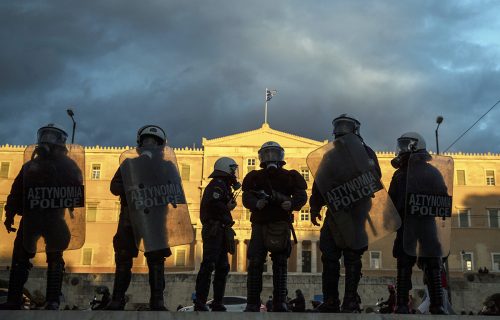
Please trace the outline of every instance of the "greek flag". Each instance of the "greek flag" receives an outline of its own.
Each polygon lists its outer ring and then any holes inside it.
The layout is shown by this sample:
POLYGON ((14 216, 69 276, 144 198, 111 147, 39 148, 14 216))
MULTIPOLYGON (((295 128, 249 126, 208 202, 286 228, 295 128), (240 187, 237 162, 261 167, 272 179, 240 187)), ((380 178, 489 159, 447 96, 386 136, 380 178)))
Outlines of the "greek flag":
POLYGON ((277 94, 277 90, 272 90, 266 89, 266 101, 270 101, 274 95, 275 96, 277 94))

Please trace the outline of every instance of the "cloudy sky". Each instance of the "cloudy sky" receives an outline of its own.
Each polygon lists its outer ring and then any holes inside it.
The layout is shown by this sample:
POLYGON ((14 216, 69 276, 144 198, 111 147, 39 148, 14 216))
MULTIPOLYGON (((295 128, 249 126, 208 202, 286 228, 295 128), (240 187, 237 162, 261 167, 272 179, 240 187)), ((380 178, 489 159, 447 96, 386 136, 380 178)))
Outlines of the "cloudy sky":
MULTIPOLYGON (((121 1, 14 1, 0 2, 0 144, 28 144, 33 142, 37 127, 50 122, 58 122, 70 130, 71 122, 65 111, 69 105, 74 109, 78 124, 76 142, 86 145, 133 145, 137 128, 148 123, 158 124, 166 129, 170 144, 176 146, 200 145, 202 137, 212 138, 261 127, 264 116, 264 93, 266 87, 277 89, 279 94, 269 102, 269 121, 272 128, 320 140, 330 137, 332 119, 345 111, 360 119, 363 138, 377 150, 394 150, 396 138, 405 131, 420 131, 434 150, 435 117, 442 114, 445 119, 440 129, 441 151, 500 99, 500 1, 293 1, 193 1, 121 1)), ((500 152, 500 104, 450 150, 473 152, 500 152)))

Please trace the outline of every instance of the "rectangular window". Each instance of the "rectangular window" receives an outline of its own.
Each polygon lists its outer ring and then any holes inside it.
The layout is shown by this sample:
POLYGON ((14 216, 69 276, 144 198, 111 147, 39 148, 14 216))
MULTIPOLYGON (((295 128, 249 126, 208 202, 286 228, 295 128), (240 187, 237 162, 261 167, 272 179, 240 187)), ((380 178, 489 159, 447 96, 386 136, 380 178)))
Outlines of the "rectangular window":
POLYGON ((473 257, 473 253, 471 252, 464 252, 462 254, 463 270, 468 271, 473 271, 474 267, 473 257))
POLYGON ((181 179, 184 181, 189 181, 190 179, 190 165, 182 164, 181 167, 181 179))
POLYGON ((93 250, 92 248, 83 248, 82 251, 82 265, 88 265, 90 266, 92 264, 93 250))
POLYGON ((175 261, 175 266, 180 267, 184 267, 186 264, 186 250, 184 249, 178 249, 176 250, 175 261))
POLYGON ((459 227, 463 228, 467 228, 470 227, 471 223, 470 222, 470 209, 459 209, 458 211, 459 223, 459 227))
POLYGON ((492 228, 499 228, 499 209, 497 208, 495 209, 487 209, 488 213, 489 223, 489 227, 492 228))
POLYGON ((492 271, 499 272, 500 272, 500 253, 492 253, 492 271))
POLYGON ((3 222, 4 220, 3 216, 4 214, 4 208, 5 204, 4 203, 0 203, 0 222, 3 222))
POLYGON ((305 251, 302 251, 302 272, 307 273, 311 273, 311 258, 312 256, 311 251, 307 250, 303 250, 305 251))
POLYGON ((86 216, 86 221, 89 222, 96 222, 97 212, 97 204, 89 204, 87 205, 86 216))
POLYGON ((495 174, 494 170, 486 170, 486 185, 493 186, 495 186, 495 174))
POLYGON ((457 185, 466 185, 465 176, 465 170, 457 170, 457 185))
POLYGON ((91 179, 94 180, 99 180, 101 176, 101 164, 92 164, 91 179))
POLYGON ((381 252, 379 251, 370 251, 370 268, 373 269, 380 269, 381 267, 381 252))
POLYGON ((4 178, 7 179, 9 174, 10 162, 1 162, 0 169, 0 178, 4 178))
POLYGON ((310 209, 308 208, 302 208, 300 211, 300 221, 310 221, 310 209))
POLYGON ((252 171, 255 170, 255 159, 247 159, 247 173, 252 171))
POLYGON ((310 175, 309 169, 306 167, 302 168, 301 169, 301 174, 303 177, 305 181, 309 181, 310 175))

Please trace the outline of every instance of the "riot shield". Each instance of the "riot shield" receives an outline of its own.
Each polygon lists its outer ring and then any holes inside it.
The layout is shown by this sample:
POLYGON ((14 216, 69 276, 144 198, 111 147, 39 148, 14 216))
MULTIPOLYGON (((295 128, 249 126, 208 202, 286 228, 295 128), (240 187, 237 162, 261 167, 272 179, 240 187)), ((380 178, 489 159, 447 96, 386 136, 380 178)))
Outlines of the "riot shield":
POLYGON ((447 156, 432 155, 426 153, 415 153, 410 156, 408 166, 405 215, 404 222, 404 250, 408 255, 422 257, 444 257, 449 254, 450 246, 452 201, 454 164, 452 158, 447 156))
POLYGON ((401 220, 380 179, 374 160, 369 157, 364 145, 356 135, 348 134, 310 153, 307 158, 307 164, 315 179, 315 183, 333 216, 329 222, 337 234, 341 234, 345 246, 354 249, 360 249, 375 241, 380 239, 397 230, 401 224, 401 220))
POLYGON ((79 249, 84 245, 86 229, 85 220, 85 192, 84 187, 85 157, 84 148, 79 145, 69 144, 64 147, 55 145, 48 146, 29 145, 24 152, 23 181, 23 245, 28 252, 49 252, 79 249))
POLYGON ((181 178, 178 169, 175 154, 171 147, 143 147, 125 151, 120 157, 120 169, 123 181, 130 218, 137 246, 141 251, 148 252, 191 243, 195 237, 182 184, 181 178))

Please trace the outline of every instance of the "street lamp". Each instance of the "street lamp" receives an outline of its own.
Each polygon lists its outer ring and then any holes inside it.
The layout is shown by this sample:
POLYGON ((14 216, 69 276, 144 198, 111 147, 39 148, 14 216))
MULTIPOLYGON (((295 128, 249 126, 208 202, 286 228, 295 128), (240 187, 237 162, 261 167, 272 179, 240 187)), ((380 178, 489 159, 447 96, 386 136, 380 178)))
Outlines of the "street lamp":
POLYGON ((74 113, 72 109, 67 109, 67 114, 71 117, 73 124, 72 137, 71 142, 73 145, 74 141, 75 131, 76 127, 76 123, 74 119, 74 113))
POLYGON ((436 119, 437 126, 435 131, 436 143, 436 149, 438 155, 439 153, 439 149, 438 134, 438 130, 441 123, 443 122, 444 118, 442 116, 438 116, 436 119))

